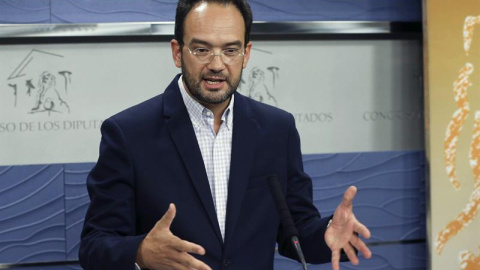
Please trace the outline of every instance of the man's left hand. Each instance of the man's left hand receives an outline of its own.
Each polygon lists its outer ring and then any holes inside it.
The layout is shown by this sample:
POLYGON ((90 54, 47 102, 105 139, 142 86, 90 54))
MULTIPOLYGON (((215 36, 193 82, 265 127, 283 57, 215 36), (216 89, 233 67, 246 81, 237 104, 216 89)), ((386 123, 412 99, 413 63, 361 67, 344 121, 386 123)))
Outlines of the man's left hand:
POLYGON ((339 263, 342 248, 352 264, 357 265, 359 262, 356 252, 357 249, 365 258, 371 258, 371 252, 365 243, 357 236, 360 235, 366 238, 370 238, 370 232, 367 227, 358 221, 355 216, 352 209, 353 207, 352 202, 358 189, 354 186, 350 186, 345 192, 343 196, 343 200, 335 210, 332 221, 325 234, 325 240, 332 252, 332 268, 335 270, 340 270, 339 263))

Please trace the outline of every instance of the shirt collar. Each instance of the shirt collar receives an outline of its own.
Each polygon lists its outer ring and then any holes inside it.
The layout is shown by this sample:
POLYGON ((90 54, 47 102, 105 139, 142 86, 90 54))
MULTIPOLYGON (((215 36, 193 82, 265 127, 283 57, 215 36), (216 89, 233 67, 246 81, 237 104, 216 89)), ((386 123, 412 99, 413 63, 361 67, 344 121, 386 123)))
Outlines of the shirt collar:
MULTIPOLYGON (((188 112, 194 128, 199 128, 204 123, 203 116, 208 117, 208 115, 213 118, 213 113, 208 109, 201 104, 190 96, 187 92, 184 86, 182 78, 184 77, 181 75, 178 81, 178 84, 183 100, 188 112)), ((232 95, 228 106, 224 112, 221 118, 224 123, 228 129, 231 129, 233 125, 233 115, 234 95, 232 95)))

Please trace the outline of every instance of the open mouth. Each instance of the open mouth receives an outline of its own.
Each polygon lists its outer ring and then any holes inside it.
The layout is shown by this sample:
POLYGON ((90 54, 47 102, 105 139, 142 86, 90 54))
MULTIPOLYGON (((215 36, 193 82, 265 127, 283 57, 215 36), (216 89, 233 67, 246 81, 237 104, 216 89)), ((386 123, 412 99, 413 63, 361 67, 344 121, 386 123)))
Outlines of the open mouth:
POLYGON ((219 84, 224 81, 214 80, 207 80, 205 81, 209 84, 219 84))
POLYGON ((223 86, 224 82, 225 84, 225 79, 219 78, 204 78, 205 85, 211 88, 215 88, 223 86))

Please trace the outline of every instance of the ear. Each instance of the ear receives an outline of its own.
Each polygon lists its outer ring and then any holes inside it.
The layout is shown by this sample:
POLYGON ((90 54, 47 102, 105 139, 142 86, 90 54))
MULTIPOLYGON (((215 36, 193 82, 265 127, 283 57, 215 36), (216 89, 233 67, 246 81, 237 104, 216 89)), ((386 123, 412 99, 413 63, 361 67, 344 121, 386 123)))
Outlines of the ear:
POLYGON ((172 56, 176 67, 181 68, 181 56, 182 52, 180 44, 176 39, 172 39, 170 42, 172 52, 172 56))
POLYGON ((245 47, 245 52, 243 64, 243 65, 244 70, 247 66, 250 56, 250 54, 252 46, 252 42, 248 42, 248 43, 245 47))

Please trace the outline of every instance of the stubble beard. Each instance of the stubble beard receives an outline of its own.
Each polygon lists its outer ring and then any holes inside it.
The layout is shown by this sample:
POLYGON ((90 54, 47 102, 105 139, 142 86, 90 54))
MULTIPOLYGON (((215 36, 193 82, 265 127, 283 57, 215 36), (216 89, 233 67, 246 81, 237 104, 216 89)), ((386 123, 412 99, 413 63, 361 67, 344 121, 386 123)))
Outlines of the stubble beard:
POLYGON ((210 71, 206 74, 199 74, 198 78, 195 78, 186 67, 182 55, 181 60, 181 68, 183 77, 183 81, 186 85, 187 89, 194 98, 201 103, 206 104, 219 104, 224 102, 228 100, 236 91, 240 82, 242 75, 243 69, 240 70, 240 75, 236 80, 232 80, 230 76, 225 76, 220 72, 216 72, 210 71), (211 76, 218 76, 224 78, 227 85, 227 90, 222 94, 212 93, 212 95, 208 95, 209 92, 203 90, 201 86, 202 81, 204 76, 206 77, 211 76))

